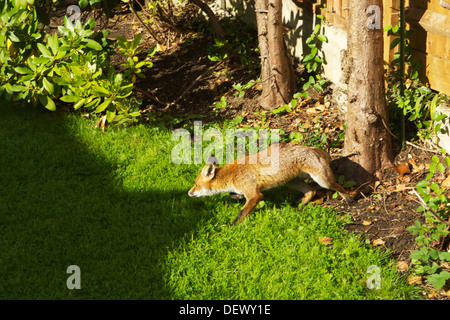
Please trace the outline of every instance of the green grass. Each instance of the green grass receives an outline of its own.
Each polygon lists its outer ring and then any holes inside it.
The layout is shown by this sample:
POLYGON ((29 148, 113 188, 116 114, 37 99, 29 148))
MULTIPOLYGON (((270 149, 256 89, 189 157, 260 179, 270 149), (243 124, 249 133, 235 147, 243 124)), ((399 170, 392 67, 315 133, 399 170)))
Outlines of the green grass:
POLYGON ((177 142, 170 141, 171 131, 140 125, 121 129, 111 128, 104 134, 94 128, 95 121, 70 114, 63 115, 25 108, 1 106, 0 137, 0 299, 401 299, 417 297, 416 290, 406 284, 386 255, 367 247, 356 235, 343 233, 344 218, 329 209, 308 207, 298 211, 287 203, 294 196, 281 187, 268 193, 264 203, 247 220, 235 227, 229 226, 243 204, 224 195, 192 200, 186 195, 201 167, 193 165, 173 165, 170 160, 171 149, 177 142), (368 290, 365 281, 370 275, 365 272, 370 264, 381 267, 381 290, 368 290), (69 290, 66 286, 68 265, 79 265, 81 272, 81 290, 69 290), (324 245, 317 240, 320 235, 333 238, 332 245, 324 245))

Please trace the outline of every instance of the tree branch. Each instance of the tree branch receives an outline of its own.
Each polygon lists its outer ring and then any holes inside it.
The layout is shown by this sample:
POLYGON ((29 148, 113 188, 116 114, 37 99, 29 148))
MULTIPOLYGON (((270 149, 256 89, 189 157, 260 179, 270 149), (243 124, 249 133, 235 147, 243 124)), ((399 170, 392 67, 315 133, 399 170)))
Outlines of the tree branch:
POLYGON ((193 3, 201 9, 208 17, 210 21, 217 36, 220 40, 224 40, 225 38, 225 33, 222 28, 218 19, 214 13, 211 9, 206 3, 201 0, 190 0, 188 1, 193 3))
POLYGON ((444 225, 450 226, 450 222, 446 221, 439 216, 435 211, 428 206, 422 198, 417 192, 417 191, 413 189, 412 191, 416 196, 419 200, 422 205, 426 210, 430 212, 433 217, 440 222, 446 224, 444 225))

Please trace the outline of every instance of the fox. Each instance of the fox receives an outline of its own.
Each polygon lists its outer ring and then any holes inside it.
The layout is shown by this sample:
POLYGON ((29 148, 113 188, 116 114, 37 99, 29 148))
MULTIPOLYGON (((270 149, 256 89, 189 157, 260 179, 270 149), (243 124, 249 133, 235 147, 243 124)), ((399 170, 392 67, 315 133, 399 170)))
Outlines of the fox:
POLYGON ((277 144, 278 157, 271 157, 274 145, 270 146, 266 149, 254 154, 236 160, 223 166, 218 166, 215 158, 211 156, 197 177, 194 186, 188 191, 188 195, 193 198, 208 196, 220 193, 229 193, 235 199, 245 198, 246 202, 232 224, 242 221, 256 206, 263 198, 262 191, 284 184, 288 187, 304 194, 300 201, 304 204, 310 202, 316 193, 315 189, 304 183, 305 179, 309 177, 323 188, 338 192, 348 204, 354 201, 341 185, 336 182, 330 166, 331 158, 326 151, 292 142, 288 143, 281 142, 277 144), (267 164, 269 158, 277 162, 275 166, 267 164))

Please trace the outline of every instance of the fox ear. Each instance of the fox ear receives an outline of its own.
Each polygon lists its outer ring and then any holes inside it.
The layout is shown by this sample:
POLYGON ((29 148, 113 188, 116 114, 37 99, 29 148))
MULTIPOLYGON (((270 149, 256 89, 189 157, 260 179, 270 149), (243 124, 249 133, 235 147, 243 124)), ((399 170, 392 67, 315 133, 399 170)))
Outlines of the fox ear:
POLYGON ((216 157, 214 156, 216 155, 211 154, 208 159, 206 163, 209 164, 213 164, 218 165, 218 162, 216 157))
POLYGON ((215 174, 215 169, 216 169, 214 164, 207 164, 202 170, 202 175, 209 180, 213 178, 214 178, 215 174))

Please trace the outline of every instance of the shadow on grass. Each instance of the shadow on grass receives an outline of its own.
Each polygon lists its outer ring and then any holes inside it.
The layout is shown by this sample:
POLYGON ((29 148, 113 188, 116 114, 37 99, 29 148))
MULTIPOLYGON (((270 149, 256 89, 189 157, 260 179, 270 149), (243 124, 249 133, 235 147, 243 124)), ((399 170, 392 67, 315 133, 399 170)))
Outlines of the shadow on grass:
POLYGON ((164 180, 151 182, 151 188, 130 192, 125 190, 118 174, 118 163, 112 163, 100 154, 93 152, 69 131, 65 117, 57 114, 24 108, 1 106, 0 135, 0 299, 171 299, 171 292, 167 285, 164 270, 164 262, 168 251, 195 232, 201 222, 210 217, 203 201, 189 202, 185 187, 174 181, 163 188, 164 180), (81 273, 81 290, 69 290, 65 284, 69 276, 66 269, 71 265, 79 265, 81 273))

